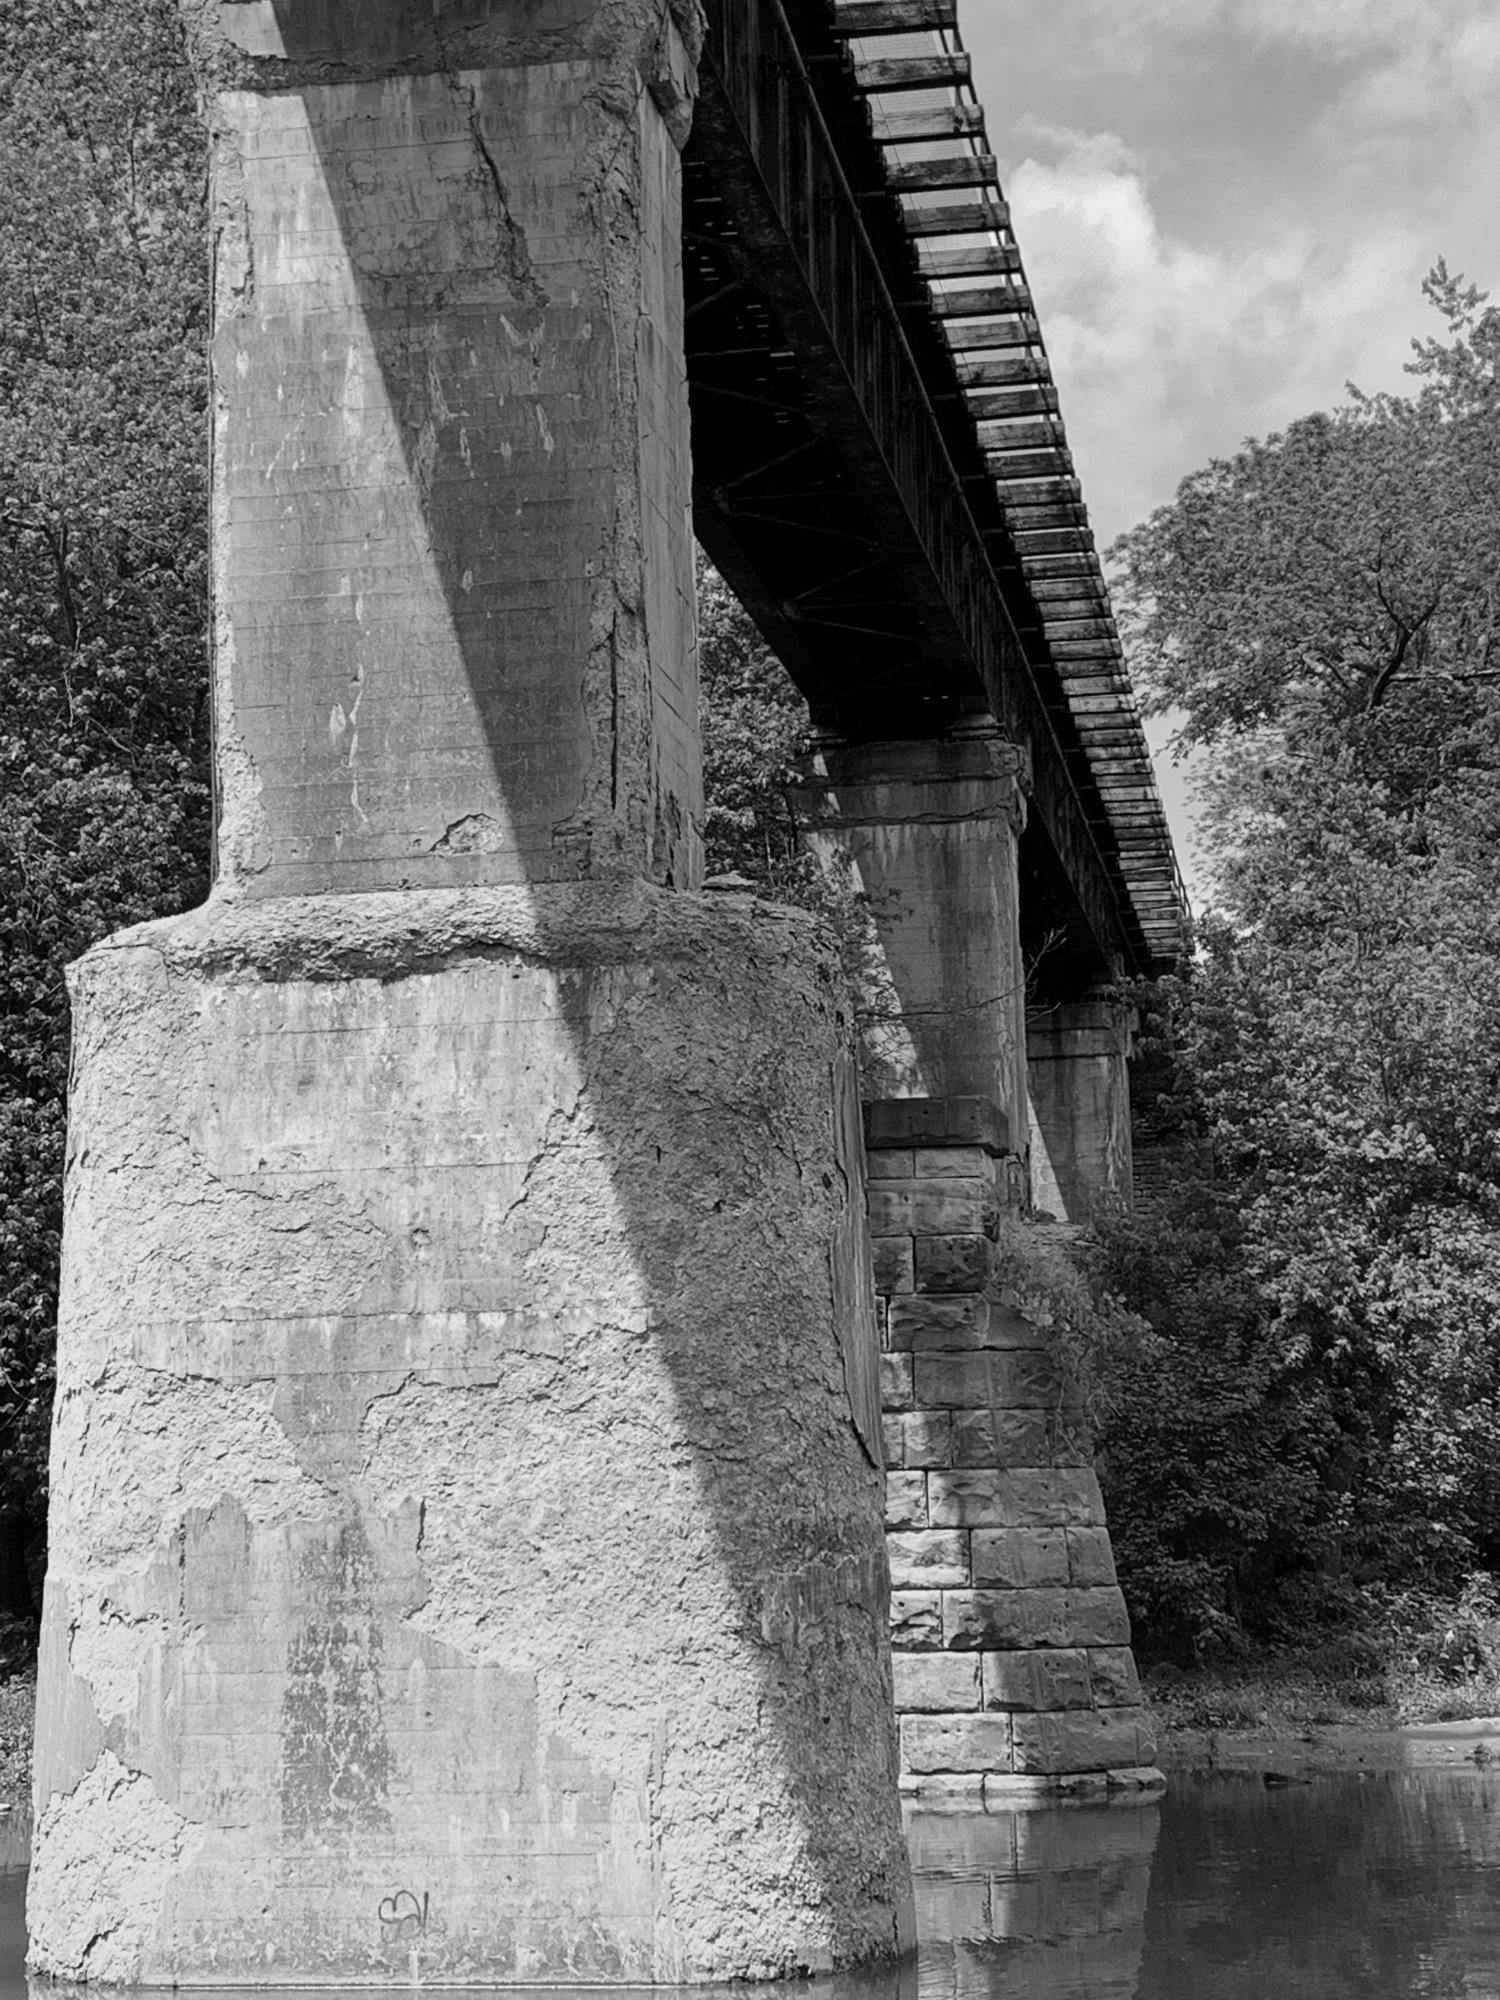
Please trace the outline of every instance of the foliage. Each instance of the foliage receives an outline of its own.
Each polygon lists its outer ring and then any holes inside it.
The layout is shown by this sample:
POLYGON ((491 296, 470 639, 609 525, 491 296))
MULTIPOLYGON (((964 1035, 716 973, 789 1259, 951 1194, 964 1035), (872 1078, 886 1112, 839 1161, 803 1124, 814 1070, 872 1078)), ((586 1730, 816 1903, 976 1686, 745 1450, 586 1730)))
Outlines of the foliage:
POLYGON ((1413 396, 1360 398, 1209 467, 1118 548, 1136 668, 1158 708, 1179 708, 1188 740, 1208 747, 1207 801, 1221 910, 1203 923, 1197 965, 1158 995, 1158 1027, 1172 1048, 1178 1128, 1205 1167, 1154 1217, 1115 1229, 1110 1252, 1125 1297, 1152 1325, 1108 1437, 1108 1469, 1127 1577, 1149 1627, 1179 1646, 1350 1612, 1350 1586, 1428 1581, 1457 1587, 1468 1570, 1500 1566, 1500 1125, 1500 672, 1494 656, 1500 552, 1500 314, 1438 268, 1427 289, 1448 322, 1448 339, 1419 345, 1413 396))
MULTIPOLYGON (((171 0, 126 0, 105 10, 74 0, 23 0, 0 13, 0 1524, 40 1518, 58 1249, 68 1020, 62 967, 107 931, 199 900, 205 888, 208 838, 206 674, 205 169, 201 132, 171 0)), ((0 1550, 0 1596, 16 1594, 0 1550)))
POLYGON ((807 728, 807 709, 796 688, 718 573, 700 556, 697 581, 700 636, 701 717, 704 759, 706 875, 739 874, 770 896, 799 901, 809 882, 806 858, 800 851, 788 793, 807 728))
POLYGON ((881 939, 881 926, 892 905, 864 887, 854 866, 826 854, 818 860, 801 846, 791 794, 808 740, 808 710, 794 683, 716 571, 700 556, 698 572, 701 678, 700 716, 704 751, 706 876, 740 882, 769 899, 801 906, 818 916, 836 956, 857 1023, 863 1088, 873 1096, 898 1094, 910 1069, 910 1030, 881 939))
POLYGON ((1185 480, 1173 502, 1115 545, 1116 604, 1130 637, 1132 666, 1156 710, 1180 709, 1185 743, 1224 746, 1262 727, 1294 736, 1321 723, 1324 741, 1374 750, 1414 775, 1415 752, 1462 746, 1476 691, 1500 679, 1496 640, 1500 595, 1500 466, 1494 447, 1500 412, 1500 312, 1438 266, 1424 289, 1447 323, 1450 339, 1414 343, 1422 388, 1411 397, 1359 395, 1334 412, 1312 415, 1185 480), (1364 726, 1383 709, 1391 714, 1378 730, 1364 726))

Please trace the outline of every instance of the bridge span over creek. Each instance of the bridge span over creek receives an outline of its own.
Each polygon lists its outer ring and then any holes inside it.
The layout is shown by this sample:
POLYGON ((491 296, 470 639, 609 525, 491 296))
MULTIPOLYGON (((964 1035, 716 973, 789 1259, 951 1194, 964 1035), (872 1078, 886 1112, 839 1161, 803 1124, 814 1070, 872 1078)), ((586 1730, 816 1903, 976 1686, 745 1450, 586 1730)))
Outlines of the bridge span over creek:
POLYGON ((1082 1409, 1059 1336, 1068 1278, 1039 1208, 1075 1221, 1129 1189, 1124 979, 1173 960, 1183 903, 1033 307, 948 0, 609 0, 185 0, 213 158, 213 521, 218 862, 205 908, 108 939, 73 970, 76 1037, 30 1915, 34 1967, 74 1979, 187 1985, 678 1981, 782 1975, 898 1954, 911 1938, 900 1795, 979 1806, 1061 1783, 1149 1783, 1151 1757, 1082 1409), (810 851, 862 894, 867 990, 853 1011, 826 933, 806 914, 702 883, 693 527, 808 700, 811 737, 797 797, 810 851))

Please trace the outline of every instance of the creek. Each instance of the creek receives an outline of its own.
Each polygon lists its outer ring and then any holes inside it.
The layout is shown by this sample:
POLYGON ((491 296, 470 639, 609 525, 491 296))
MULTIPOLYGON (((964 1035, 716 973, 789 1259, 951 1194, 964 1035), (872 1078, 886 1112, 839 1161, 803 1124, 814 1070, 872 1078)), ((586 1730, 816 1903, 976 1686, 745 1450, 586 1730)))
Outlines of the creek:
MULTIPOLYGON (((973 1814, 915 1814, 910 1823, 921 1945, 914 1963, 879 1974, 825 1978, 794 1986, 724 1989, 740 2000, 1076 2000, 1500 2000, 1500 1777, 1483 1770, 1353 1771, 1270 1787, 1256 1773, 1174 1777, 1165 1798, 973 1814)), ((19 1820, 0 1824, 0 2000, 23 2000, 25 1826, 19 1820)), ((31 2000, 53 1989, 36 1981, 31 2000)))

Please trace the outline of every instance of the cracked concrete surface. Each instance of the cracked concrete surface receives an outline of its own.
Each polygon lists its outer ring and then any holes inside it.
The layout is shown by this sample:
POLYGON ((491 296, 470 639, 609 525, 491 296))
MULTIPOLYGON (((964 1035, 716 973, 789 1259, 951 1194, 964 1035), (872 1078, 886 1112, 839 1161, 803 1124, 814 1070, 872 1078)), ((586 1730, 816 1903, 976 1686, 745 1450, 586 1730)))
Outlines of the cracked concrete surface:
POLYGON ((31 1895, 35 1964, 76 1977, 162 1981, 405 1980, 415 1947, 424 1979, 609 1981, 772 1975, 892 1951, 906 1897, 891 1720, 879 1475, 857 1434, 845 1348, 875 1335, 855 1324, 864 1184, 835 1082, 849 1047, 835 982, 806 919, 735 896, 677 897, 637 885, 222 905, 109 941, 75 971, 81 1071, 74 1118, 31 1895), (88 1872, 79 1849, 84 1816, 121 1829, 118 1859, 88 1872), (419 1938, 391 1911, 403 1890, 429 1910, 419 1938))
MULTIPOLYGON (((317 52, 283 47, 272 68, 208 57, 207 71, 250 84, 212 94, 216 242, 214 576, 221 875, 252 896, 569 879, 631 871, 683 888, 701 871, 688 437, 682 346, 678 153, 693 92, 689 44, 660 5, 566 7, 522 8, 575 46, 531 55, 511 8, 484 7, 495 63, 438 62, 432 73, 333 78, 317 52)), ((427 42, 432 10, 393 2, 373 14, 337 0, 302 10, 237 0, 225 31, 279 43, 341 27, 351 49, 391 33, 427 42)))
POLYGON ((112 1751, 105 1750, 75 1789, 50 1816, 48 1835, 51 1878, 47 1932, 32 1943, 31 1969, 61 1979, 121 1983, 136 1979, 175 1877, 201 1844, 201 1834, 162 1800, 148 1776, 128 1768, 112 1751))

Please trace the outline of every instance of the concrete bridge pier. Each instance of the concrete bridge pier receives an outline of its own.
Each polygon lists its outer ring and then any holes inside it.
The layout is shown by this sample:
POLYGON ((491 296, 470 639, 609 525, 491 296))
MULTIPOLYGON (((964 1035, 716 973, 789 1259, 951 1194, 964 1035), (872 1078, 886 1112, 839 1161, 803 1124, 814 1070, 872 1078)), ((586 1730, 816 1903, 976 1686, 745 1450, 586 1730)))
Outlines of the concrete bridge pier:
POLYGON ((689 2, 191 0, 215 152, 214 662, 220 805, 217 886, 204 910, 109 939, 74 969, 75 1061, 29 1920, 33 1969, 71 1979, 197 1985, 676 1981, 786 1974, 890 1955, 907 1941, 881 1531, 876 1336, 850 1026, 808 923, 748 899, 697 892, 699 794, 676 164, 693 97, 695 14, 689 2))
POLYGON ((1060 1220, 1084 1222, 1102 1209, 1129 1203, 1132 1189, 1129 1060, 1134 1010, 1114 997, 1099 996, 1037 1008, 1027 1024, 1027 1059, 1033 1115, 1033 1199, 1060 1220))
POLYGON ((1135 1784, 1156 1779, 1080 1391, 1065 1332, 1071 1277, 1058 1242, 1027 1223, 1027 1029, 1018 915, 1017 844, 1026 820, 1026 754, 979 720, 947 739, 857 744, 825 740, 808 761, 798 803, 807 842, 831 876, 866 899, 862 1052, 872 1237, 880 1298, 895 1682, 905 1790, 929 1801, 975 1804, 1066 1784, 1135 1784))

